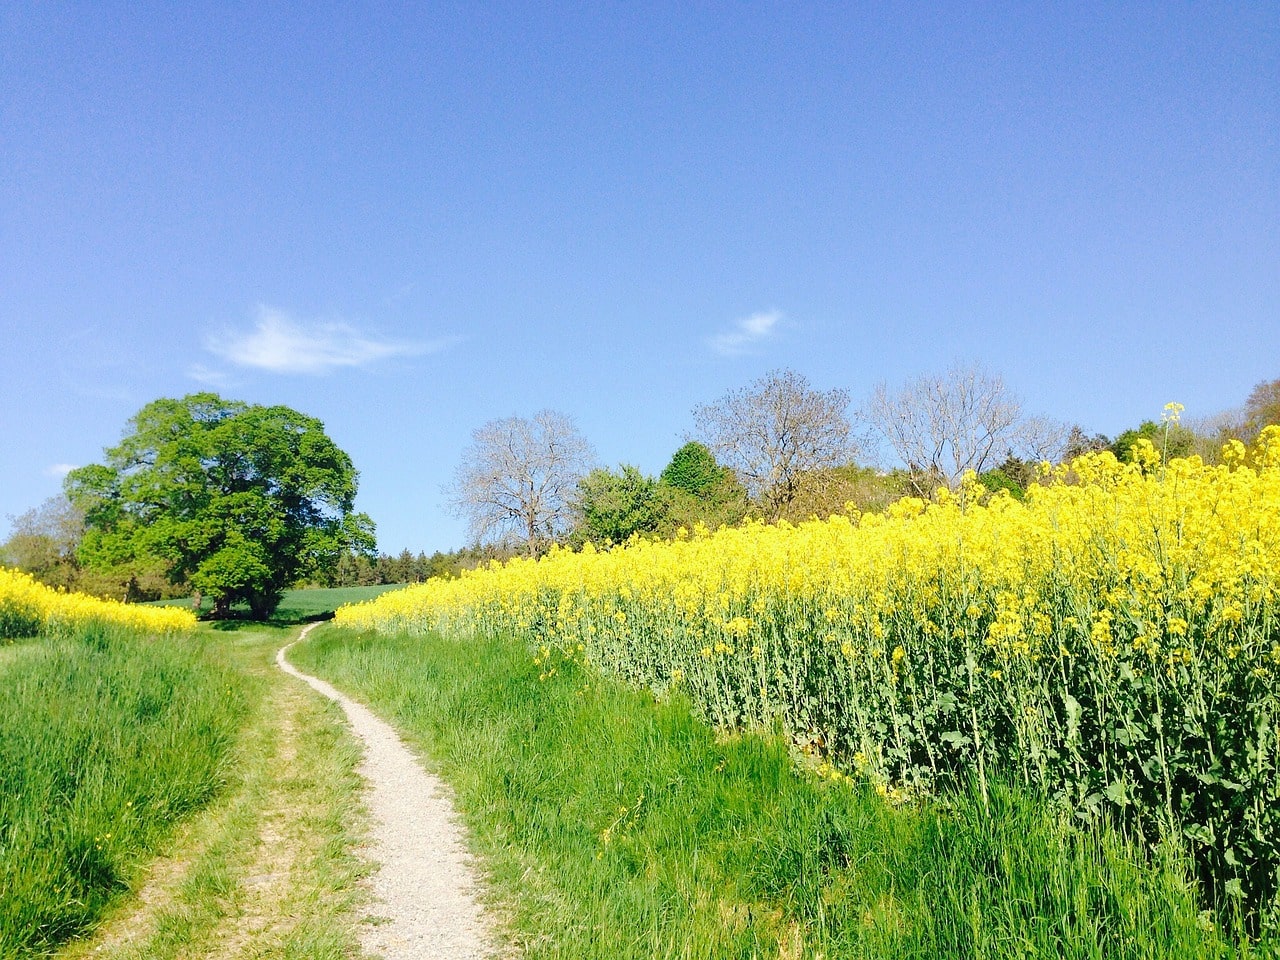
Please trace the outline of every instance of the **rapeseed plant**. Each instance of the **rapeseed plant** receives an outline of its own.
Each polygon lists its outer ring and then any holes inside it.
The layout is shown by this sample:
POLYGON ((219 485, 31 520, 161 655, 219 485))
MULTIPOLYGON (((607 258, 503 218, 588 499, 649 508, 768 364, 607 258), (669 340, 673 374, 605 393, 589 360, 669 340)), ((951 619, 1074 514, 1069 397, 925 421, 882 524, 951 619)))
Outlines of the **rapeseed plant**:
POLYGON ((1280 916, 1280 632, 1280 427, 1269 427, 1251 447, 1228 443, 1221 466, 1194 457, 1168 461, 1149 441, 1138 441, 1129 464, 1104 451, 1048 468, 1022 501, 984 489, 972 477, 957 491, 940 490, 933 502, 907 497, 880 514, 848 513, 796 525, 752 523, 714 533, 698 528, 671 542, 636 540, 608 552, 555 550, 539 560, 518 559, 338 610, 339 625, 390 632, 514 635, 569 651, 611 673, 662 692, 677 683, 710 721, 726 727, 781 725, 800 743, 818 745, 828 762, 870 778, 894 798, 944 791, 997 776, 1048 793, 1083 819, 1113 818, 1156 843, 1171 839, 1190 845, 1205 895, 1217 905, 1273 927, 1280 916))
POLYGON ((170 635, 195 629, 196 618, 190 610, 172 607, 147 607, 100 599, 83 594, 53 589, 37 581, 26 572, 0 567, 0 640, 43 634, 65 636, 93 624, 137 630, 154 634, 170 635))

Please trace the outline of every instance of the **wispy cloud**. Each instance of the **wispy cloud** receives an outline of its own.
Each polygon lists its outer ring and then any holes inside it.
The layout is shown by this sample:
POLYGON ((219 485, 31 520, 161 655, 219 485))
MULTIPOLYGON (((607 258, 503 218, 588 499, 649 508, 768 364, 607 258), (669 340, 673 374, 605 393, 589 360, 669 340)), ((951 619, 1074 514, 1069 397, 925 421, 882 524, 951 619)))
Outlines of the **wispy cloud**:
POLYGON ((779 311, 757 312, 735 322, 731 329, 708 338, 706 342, 714 352, 727 356, 734 356, 750 352, 753 348, 771 336, 782 316, 779 311))
MULTIPOLYGON (((255 327, 247 332, 233 332, 205 338, 206 349, 235 365, 288 374, 325 374, 340 368, 363 367, 392 357, 420 355, 439 351, 449 344, 447 340, 424 342, 393 341, 367 334, 344 322, 304 322, 296 320, 283 311, 260 306, 255 327)), ((218 374, 202 366, 188 371, 191 376, 211 383, 218 374)))
POLYGON ((53 464, 45 468, 45 474, 51 477, 60 478, 65 477, 68 473, 77 468, 74 464, 59 463, 53 464))
POLYGON ((231 385, 232 379, 226 372, 208 367, 203 364, 197 363, 188 367, 187 374, 190 378, 202 384, 218 389, 223 389, 231 385))

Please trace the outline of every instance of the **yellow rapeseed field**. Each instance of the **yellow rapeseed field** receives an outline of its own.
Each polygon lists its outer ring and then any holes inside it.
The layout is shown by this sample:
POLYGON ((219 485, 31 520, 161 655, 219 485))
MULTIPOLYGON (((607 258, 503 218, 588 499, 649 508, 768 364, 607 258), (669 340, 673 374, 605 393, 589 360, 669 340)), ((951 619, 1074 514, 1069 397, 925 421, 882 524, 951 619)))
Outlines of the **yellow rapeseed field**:
POLYGON ((197 623, 192 611, 173 607, 145 607, 104 600, 78 593, 55 590, 36 581, 29 575, 17 570, 0 567, 0 640, 40 633, 51 634, 67 633, 85 625, 98 623, 124 627, 154 634, 169 635, 192 630, 197 623))
POLYGON ((893 799, 999 776, 1044 789, 1086 818, 1111 813, 1154 836, 1174 831, 1194 844, 1204 877, 1218 895, 1248 897, 1251 908, 1274 909, 1280 851, 1280 637, 1276 615, 1280 570, 1280 427, 1271 427, 1251 447, 1229 443, 1222 466, 1192 458, 1162 463, 1155 447, 1141 441, 1134 464, 1098 452, 1045 472, 1023 502, 987 492, 971 480, 959 492, 940 491, 935 502, 903 499, 883 514, 843 515, 796 525, 752 523, 711 533, 699 529, 673 542, 636 541, 608 552, 559 550, 399 591, 337 611, 339 625, 379 631, 513 633, 529 636, 544 670, 569 655, 662 693, 679 688, 714 723, 730 726, 779 723, 836 776, 864 774, 893 799))

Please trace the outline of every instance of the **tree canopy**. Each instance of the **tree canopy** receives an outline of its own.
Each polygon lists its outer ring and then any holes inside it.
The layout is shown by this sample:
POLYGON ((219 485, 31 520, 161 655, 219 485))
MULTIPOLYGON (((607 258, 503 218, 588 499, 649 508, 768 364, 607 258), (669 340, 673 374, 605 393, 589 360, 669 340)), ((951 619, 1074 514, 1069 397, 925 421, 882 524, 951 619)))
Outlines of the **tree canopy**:
POLYGON ((695 497, 705 498, 710 496, 731 477, 731 472, 719 464, 709 449, 703 444, 696 441, 689 441, 676 451, 671 460, 661 473, 659 480, 671 487, 683 491, 695 497))
POLYGON ((977 365, 957 366, 940 375, 919 376, 895 392, 881 382, 862 410, 863 419, 884 438, 907 469, 917 494, 928 497, 939 484, 955 486, 968 470, 980 474, 996 465, 1000 458, 1011 456, 1035 461, 1059 459, 1069 436, 1065 426, 1042 418, 1025 416, 1021 401, 998 375, 990 374, 977 365))
POLYGON ((300 579, 324 575, 348 550, 374 550, 373 522, 354 508, 358 476, 350 458, 327 437, 320 421, 283 406, 248 405, 207 392, 149 403, 131 419, 123 441, 105 452, 105 462, 75 469, 66 477, 66 494, 84 515, 86 530, 78 552, 84 566, 113 573, 124 584, 135 584, 140 571, 160 568, 171 583, 183 584, 214 598, 214 616, 227 616, 233 603, 246 602, 255 616, 264 617, 274 609, 283 591, 300 579))
POLYGON ((729 465, 768 518, 776 519, 796 496, 804 473, 846 465, 852 458, 854 451, 847 413, 849 393, 841 388, 824 391, 813 389, 806 377, 790 369, 771 371, 748 386, 732 392, 713 403, 694 408, 697 433, 717 459, 729 465))
POLYGON ((568 415, 545 409, 530 419, 511 417, 490 421, 473 431, 471 446, 465 451, 448 494, 455 513, 467 519, 475 542, 501 541, 512 536, 523 542, 523 549, 532 556, 573 529, 578 481, 586 475, 595 458, 594 450, 568 415))
POLYGON ((1280 423, 1280 379, 1259 383, 1254 387, 1245 403, 1245 432, 1247 439, 1252 440, 1268 425, 1280 423))
POLYGON ((582 518, 578 533, 584 539, 600 545, 610 545, 624 542, 634 535, 656 533, 665 519, 667 508, 663 485, 653 478, 645 475, 634 465, 622 464, 617 472, 597 467, 579 481, 577 505, 582 518))
POLYGON ((1135 429, 1128 429, 1120 433, 1109 448, 1120 461, 1132 462, 1134 458, 1133 449, 1138 440, 1148 440, 1161 454, 1164 459, 1187 456, 1193 450, 1196 437, 1193 433, 1176 422, 1157 423, 1151 419, 1143 422, 1135 429))
POLYGON ((10 519, 12 524, 11 536, 0 546, 0 563, 22 569, 48 585, 68 589, 78 588, 79 573, 76 552, 84 531, 84 516, 63 496, 49 497, 39 506, 10 519))

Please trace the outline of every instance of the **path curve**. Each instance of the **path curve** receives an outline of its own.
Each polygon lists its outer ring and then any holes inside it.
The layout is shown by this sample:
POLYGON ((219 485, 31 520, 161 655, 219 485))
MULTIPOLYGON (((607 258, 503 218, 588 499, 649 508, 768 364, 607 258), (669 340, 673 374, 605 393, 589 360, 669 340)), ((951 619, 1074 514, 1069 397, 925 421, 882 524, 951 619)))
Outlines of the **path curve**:
POLYGON ((352 730, 364 743, 365 755, 358 770, 370 786, 366 798, 372 821, 368 856, 379 865, 371 879, 377 903, 372 907, 380 921, 361 930, 363 949, 391 960, 477 960, 494 955, 492 926, 478 902, 479 886, 451 804, 440 781, 423 769, 392 727, 324 681, 301 672, 287 661, 287 651, 319 624, 307 625, 296 640, 277 651, 278 666, 342 706, 352 730))

